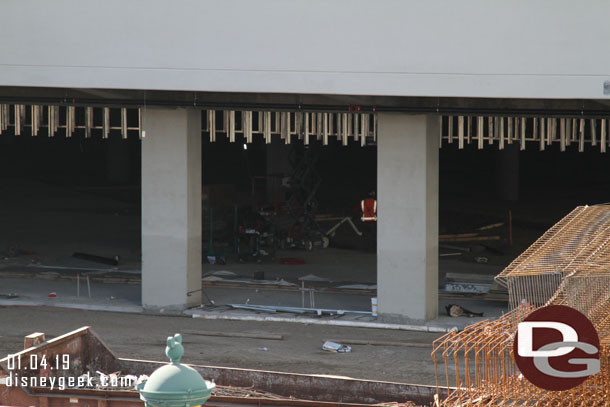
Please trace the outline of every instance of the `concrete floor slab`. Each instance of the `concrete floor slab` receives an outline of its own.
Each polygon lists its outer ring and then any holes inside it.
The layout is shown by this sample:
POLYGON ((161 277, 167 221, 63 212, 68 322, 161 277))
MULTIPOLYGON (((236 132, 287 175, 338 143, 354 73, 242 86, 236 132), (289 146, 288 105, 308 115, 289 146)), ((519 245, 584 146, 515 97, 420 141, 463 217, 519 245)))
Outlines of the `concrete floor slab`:
MULTIPOLYGON (((140 286, 136 284, 113 284, 91 283, 91 297, 88 296, 86 283, 81 281, 80 296, 77 296, 76 281, 70 280, 0 278, 0 297, 0 306, 27 306, 68 308, 105 311, 138 313, 143 311, 140 305, 140 286), (5 298, 9 294, 17 294, 16 298, 5 298), (49 293, 55 293, 56 297, 49 297, 49 293)), ((274 318, 262 318, 270 316, 266 313, 233 310, 225 304, 242 303, 296 307, 301 305, 301 293, 293 289, 242 287, 210 287, 204 289, 204 298, 214 301, 215 305, 186 311, 186 315, 194 315, 207 316, 213 319, 237 319, 249 320, 260 317, 264 320, 270 321, 293 322, 303 317, 287 313, 274 313, 274 318)), ((424 324, 419 321, 399 321, 388 325, 402 325, 402 328, 387 326, 388 329, 405 329, 408 325, 414 330, 434 330, 445 331, 454 327, 461 328, 484 319, 497 317, 506 311, 506 303, 470 299, 440 299, 438 308, 443 309, 445 305, 455 302, 471 310, 485 313, 484 318, 450 317, 441 314, 437 319, 424 324)), ((370 294, 345 294, 320 292, 316 294, 316 306, 322 308, 370 311, 370 294)), ((317 317, 313 314, 304 317, 322 321, 351 321, 348 325, 353 323, 376 324, 380 329, 389 323, 370 316, 353 315, 317 317)), ((305 306, 309 306, 308 297, 305 306)))

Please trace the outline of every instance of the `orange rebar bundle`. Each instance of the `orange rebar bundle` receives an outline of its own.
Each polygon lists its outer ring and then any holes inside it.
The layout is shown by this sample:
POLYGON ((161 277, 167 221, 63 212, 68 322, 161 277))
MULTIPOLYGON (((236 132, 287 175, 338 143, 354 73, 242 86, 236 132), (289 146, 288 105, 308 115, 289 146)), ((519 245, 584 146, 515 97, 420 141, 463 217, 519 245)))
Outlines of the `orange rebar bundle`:
POLYGON ((494 321, 485 321, 469 326, 461 332, 453 331, 436 340, 432 351, 438 387, 445 386, 451 391, 445 400, 437 400, 436 405, 445 407, 478 406, 581 406, 585 407, 610 406, 610 205, 578 207, 556 224, 497 276, 496 280, 508 288, 511 311, 494 321), (600 341, 600 372, 586 379, 581 385, 567 391, 547 391, 533 385, 518 372, 513 353, 513 342, 518 323, 536 308, 547 305, 567 305, 586 315, 596 328, 600 341))

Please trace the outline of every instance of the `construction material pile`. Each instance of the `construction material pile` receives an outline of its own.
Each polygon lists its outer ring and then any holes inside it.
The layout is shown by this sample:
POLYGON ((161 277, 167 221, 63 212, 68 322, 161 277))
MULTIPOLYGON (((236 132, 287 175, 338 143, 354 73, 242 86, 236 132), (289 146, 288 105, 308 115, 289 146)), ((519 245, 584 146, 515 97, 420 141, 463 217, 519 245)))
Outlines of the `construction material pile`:
POLYGON ((495 278, 508 288, 511 311, 495 321, 484 321, 470 326, 461 332, 451 332, 434 341, 433 356, 438 386, 454 387, 445 400, 437 400, 436 405, 449 407, 466 406, 610 406, 610 205, 578 207, 550 229, 495 278), (545 305, 567 305, 586 315, 596 328, 600 341, 600 372, 586 379, 581 385, 567 391, 547 391, 534 386, 518 372, 513 353, 513 341, 518 325, 532 310, 545 305))
POLYGON ((568 305, 577 309, 586 314, 580 307, 587 309, 592 305, 591 300, 597 305, 610 296, 610 243, 610 206, 606 205, 577 207, 551 228, 496 277, 497 282, 508 287, 511 309, 524 300, 536 306, 541 306, 553 299, 554 303, 568 305), (594 298, 588 298, 593 293, 594 298), (588 288, 584 289, 583 284, 588 288))

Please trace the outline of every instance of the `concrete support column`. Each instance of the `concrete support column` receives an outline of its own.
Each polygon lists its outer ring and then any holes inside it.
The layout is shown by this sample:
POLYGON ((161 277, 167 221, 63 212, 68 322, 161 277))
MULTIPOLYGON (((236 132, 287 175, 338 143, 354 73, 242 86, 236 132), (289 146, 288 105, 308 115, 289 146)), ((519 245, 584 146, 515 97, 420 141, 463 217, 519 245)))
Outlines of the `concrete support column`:
POLYGON ((382 113, 378 117, 378 176, 377 197, 378 201, 377 252, 378 296, 379 314, 386 319, 405 319, 428 320, 436 318, 438 313, 438 180, 439 118, 435 116, 382 113))
POLYGON ((142 126, 145 132, 142 141, 142 302, 144 307, 154 310, 176 311, 201 304, 202 248, 201 244, 202 230, 201 199, 201 114, 199 110, 178 108, 174 109, 148 108, 143 110, 142 126))

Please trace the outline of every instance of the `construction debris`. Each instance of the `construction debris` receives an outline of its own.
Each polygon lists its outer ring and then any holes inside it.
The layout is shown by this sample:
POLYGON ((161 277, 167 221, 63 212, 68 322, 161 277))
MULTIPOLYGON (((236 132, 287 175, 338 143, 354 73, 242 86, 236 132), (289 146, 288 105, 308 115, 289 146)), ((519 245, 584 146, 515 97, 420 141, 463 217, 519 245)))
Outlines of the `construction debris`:
POLYGON ((446 309, 447 315, 453 317, 458 317, 465 316, 472 317, 476 316, 481 317, 483 316, 483 313, 474 312, 464 308, 462 306, 455 304, 450 304, 445 307, 446 309))
POLYGON ((488 230, 499 227, 503 226, 505 224, 502 222, 498 222, 500 223, 496 223, 483 226, 476 229, 478 231, 483 231, 488 230))
POLYGON ((460 256, 463 254, 460 252, 454 252, 452 253, 440 253, 439 256, 440 257, 460 256))
POLYGON ((464 283, 450 282, 445 283, 445 291, 453 293, 461 293, 480 294, 484 294, 488 293, 491 287, 491 284, 464 283))
POLYGON ((348 284, 344 285, 340 285, 335 288, 344 289, 349 289, 370 290, 376 290, 377 288, 377 284, 348 284))
POLYGON ((323 344, 322 348, 324 351, 340 353, 346 353, 351 352, 351 347, 347 345, 337 343, 328 341, 327 341, 323 344))
POLYGON ((338 228, 342 225, 342 224, 347 222, 351 227, 354 232, 359 236, 362 236, 363 234, 356 226, 353 222, 351 217, 346 217, 342 218, 339 219, 342 219, 325 233, 326 236, 334 237, 338 228))
POLYGON ((492 275, 468 273, 454 273, 448 272, 446 275, 445 291, 449 293, 470 294, 487 294, 490 290, 494 281, 492 275))
POLYGON ((470 238, 478 236, 478 233, 461 233, 459 234, 440 234, 439 236, 439 240, 444 240, 461 239, 470 238))
POLYGON ((326 342, 332 342, 345 344, 350 345, 360 345, 383 346, 405 347, 428 348, 433 346, 428 343, 400 342, 394 341, 377 341, 369 340, 347 339, 325 339, 326 342))
POLYGON ((202 278, 202 282, 209 283, 211 282, 216 283, 222 283, 216 285, 221 285, 224 283, 231 285, 239 284, 270 286, 282 286, 284 287, 297 286, 296 284, 288 282, 283 279, 269 280, 261 280, 238 278, 230 278, 228 279, 212 275, 202 278))
POLYGON ((246 304, 226 304, 231 308, 265 312, 283 312, 300 314, 311 313, 317 314, 319 316, 324 314, 335 315, 353 314, 366 315, 372 315, 372 312, 368 311, 343 310, 335 309, 313 308, 297 307, 275 306, 270 306, 246 304))

